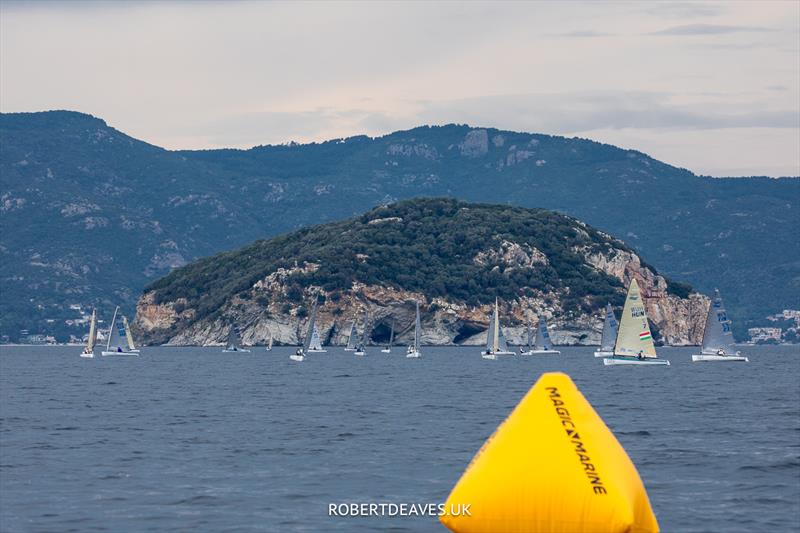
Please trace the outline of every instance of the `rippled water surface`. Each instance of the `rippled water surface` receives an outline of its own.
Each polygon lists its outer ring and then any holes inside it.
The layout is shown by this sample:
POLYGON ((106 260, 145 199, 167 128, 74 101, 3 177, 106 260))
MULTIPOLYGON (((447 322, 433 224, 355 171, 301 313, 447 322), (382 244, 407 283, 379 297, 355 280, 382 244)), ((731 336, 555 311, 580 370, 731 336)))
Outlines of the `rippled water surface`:
POLYGON ((640 471, 663 532, 798 531, 800 525, 800 349, 785 347, 749 348, 750 364, 691 364, 692 349, 664 348, 659 353, 672 361, 672 367, 604 367, 589 349, 565 349, 563 355, 484 361, 476 348, 427 348, 423 360, 405 360, 400 349, 388 356, 373 348, 365 359, 337 349, 310 356, 302 365, 288 361, 289 347, 243 354, 221 354, 218 349, 145 348, 139 358, 79 358, 77 347, 1 347, 0 352, 0 531, 135 531, 173 529, 206 531, 443 530, 435 518, 328 518, 328 502, 442 502, 478 448, 544 371, 566 371, 621 441, 640 471))

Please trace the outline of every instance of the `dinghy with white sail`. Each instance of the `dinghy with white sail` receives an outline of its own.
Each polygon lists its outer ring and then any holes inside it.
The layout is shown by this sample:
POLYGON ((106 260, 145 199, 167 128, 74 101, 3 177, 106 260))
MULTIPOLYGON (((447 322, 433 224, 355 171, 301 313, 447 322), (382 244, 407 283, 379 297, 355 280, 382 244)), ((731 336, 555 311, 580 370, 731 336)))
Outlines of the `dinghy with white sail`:
POLYGON ((327 353, 327 350, 323 348, 317 327, 315 325, 312 332, 310 344, 308 349, 308 353, 327 353))
POLYGON ((309 351, 312 340, 313 334, 316 328, 315 324, 318 304, 318 296, 314 303, 312 309, 311 315, 309 320, 308 327, 303 346, 297 349, 295 353, 289 356, 290 360, 301 362, 305 360, 306 356, 309 351))
POLYGON ((366 351, 365 347, 368 341, 369 323, 369 315, 365 312, 364 324, 364 328, 363 333, 360 340, 357 344, 354 350, 354 355, 359 356, 366 356, 366 351))
POLYGON ((600 348, 594 352, 594 357, 606 357, 614 355, 614 347, 616 340, 619 322, 618 322, 611 306, 609 302, 606 308, 606 312, 602 334, 600 348))
POLYGON ((499 355, 514 355, 514 352, 509 351, 502 328, 500 325, 498 300, 496 299, 495 305, 492 317, 490 321, 490 326, 487 335, 487 343, 486 350, 482 352, 482 357, 486 359, 495 359, 499 355))
POLYGON ((268 343, 266 349, 266 351, 271 351, 273 347, 273 336, 271 332, 270 331, 270 335, 268 343))
POLYGON ((407 349, 406 358, 420 358, 421 356, 420 348, 421 326, 419 307, 419 303, 416 301, 416 308, 415 325, 414 338, 413 345, 409 345, 407 349))
POLYGON ((230 329, 228 339, 225 348, 221 351, 224 353, 249 353, 250 349, 242 348, 240 344, 240 337, 238 328, 234 323, 230 329))
POLYGON ((537 333, 531 350, 524 352, 520 355, 554 355, 561 353, 557 350, 553 350, 545 318, 540 316, 537 333))
POLYGON ((735 362, 749 362, 748 358, 735 349, 731 326, 731 322, 728 318, 719 291, 715 290, 714 297, 710 304, 704 331, 701 353, 692 355, 692 362, 720 362, 724 361, 735 362))
POLYGON ((128 347, 126 335, 126 329, 123 323, 122 319, 117 320, 119 308, 117 305, 114 313, 109 331, 106 349, 101 352, 103 356, 121 355, 134 356, 139 356, 138 352, 131 352, 128 347))
POLYGON ((122 318, 126 336, 126 340, 128 348, 128 351, 137 353, 141 351, 136 348, 135 344, 133 340, 131 330, 126 316, 123 315, 122 318))
POLYGON ((633 279, 630 284, 624 306, 614 350, 614 355, 603 359, 605 365, 669 365, 669 360, 659 359, 656 352, 638 283, 633 279))
POLYGON ((350 330, 347 343, 344 349, 346 351, 355 351, 358 340, 356 328, 356 317, 354 317, 350 330))
POLYGON ((93 358, 94 354, 93 352, 95 343, 97 338, 96 309, 93 309, 90 324, 89 334, 86 345, 81 353, 81 357, 86 358, 93 358))
POLYGON ((394 322, 393 320, 391 324, 390 337, 388 343, 382 350, 381 348, 381 353, 391 353, 391 348, 393 344, 394 336, 394 322))

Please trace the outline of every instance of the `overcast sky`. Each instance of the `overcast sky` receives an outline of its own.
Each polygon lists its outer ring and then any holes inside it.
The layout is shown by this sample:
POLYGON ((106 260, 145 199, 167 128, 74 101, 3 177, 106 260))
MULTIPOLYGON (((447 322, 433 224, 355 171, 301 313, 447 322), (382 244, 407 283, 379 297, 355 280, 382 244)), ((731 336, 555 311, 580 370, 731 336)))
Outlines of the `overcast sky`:
POLYGON ((132 136, 169 148, 249 147, 260 144, 318 140, 361 134, 378 135, 423 124, 457 123, 589 138, 639 150, 672 164, 710 175, 800 175, 800 2, 618 3, 513 3, 399 2, 368 3, 168 2, 24 2, 0 0, 0 108, 3 112, 69 109, 91 113, 132 136))

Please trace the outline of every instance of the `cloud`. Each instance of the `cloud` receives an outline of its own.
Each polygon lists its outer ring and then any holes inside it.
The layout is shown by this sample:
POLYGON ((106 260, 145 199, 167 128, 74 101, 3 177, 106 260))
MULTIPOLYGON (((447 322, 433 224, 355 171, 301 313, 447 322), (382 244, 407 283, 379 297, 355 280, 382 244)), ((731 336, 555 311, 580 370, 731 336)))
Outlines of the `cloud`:
POLYGON ((775 31, 769 28, 749 26, 740 26, 709 24, 688 24, 684 25, 675 26, 658 31, 649 33, 652 35, 676 35, 680 36, 697 35, 711 35, 726 34, 748 32, 768 32, 775 31))
POLYGON ((551 36, 558 37, 571 37, 584 38, 601 37, 614 36, 615 34, 606 32, 602 32, 591 30, 576 30, 567 32, 550 34, 551 36))

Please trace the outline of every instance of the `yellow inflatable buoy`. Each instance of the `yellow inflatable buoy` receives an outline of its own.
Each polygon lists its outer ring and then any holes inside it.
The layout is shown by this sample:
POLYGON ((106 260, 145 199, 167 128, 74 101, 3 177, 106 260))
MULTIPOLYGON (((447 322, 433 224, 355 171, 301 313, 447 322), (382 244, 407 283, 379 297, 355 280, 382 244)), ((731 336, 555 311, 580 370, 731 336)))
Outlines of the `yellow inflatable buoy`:
POLYGON ((444 514, 439 518, 447 528, 458 533, 560 532, 565 533, 650 533, 659 531, 646 491, 635 467, 615 437, 567 375, 562 373, 545 373, 477 453, 447 499, 445 509, 469 509, 457 514, 444 514))

